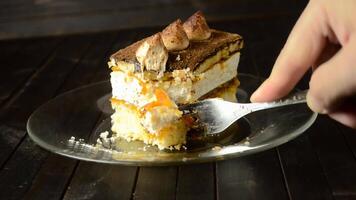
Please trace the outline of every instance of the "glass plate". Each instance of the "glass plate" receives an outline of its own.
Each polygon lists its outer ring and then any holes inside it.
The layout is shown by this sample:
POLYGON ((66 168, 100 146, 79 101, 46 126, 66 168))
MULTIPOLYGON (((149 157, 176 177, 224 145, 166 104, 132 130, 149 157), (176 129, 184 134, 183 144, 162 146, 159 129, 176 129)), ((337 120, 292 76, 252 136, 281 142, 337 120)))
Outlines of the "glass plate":
MULTIPOLYGON (((311 112, 305 104, 294 105, 253 113, 238 121, 225 131, 217 136, 205 138, 189 137, 185 149, 178 151, 167 150, 161 151, 155 147, 146 145, 139 141, 127 142, 120 139, 114 149, 94 147, 101 132, 110 130, 110 115, 112 111, 109 101, 111 89, 110 83, 106 81, 79 88, 63 94, 51 100, 37 109, 30 117, 27 124, 27 129, 32 140, 45 149, 61 155, 82 160, 105 163, 129 165, 164 165, 203 162, 219 160, 251 154, 270 149, 286 142, 296 137, 306 130, 315 121, 317 114, 311 112)), ((254 76, 246 74, 239 74, 240 85, 237 95, 239 102, 247 102, 251 93, 261 84, 262 80, 254 76)))

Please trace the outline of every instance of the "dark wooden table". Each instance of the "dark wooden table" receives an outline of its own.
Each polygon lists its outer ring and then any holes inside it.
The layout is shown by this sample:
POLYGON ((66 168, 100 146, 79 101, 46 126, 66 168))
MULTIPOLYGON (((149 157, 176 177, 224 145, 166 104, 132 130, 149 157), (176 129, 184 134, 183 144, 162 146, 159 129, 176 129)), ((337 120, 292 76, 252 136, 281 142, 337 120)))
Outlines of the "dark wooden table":
MULTIPOLYGON (((324 116, 319 116, 314 125, 303 134, 291 142, 261 153, 224 161, 203 164, 165 167, 131 167, 100 164, 73 160, 50 153, 42 149, 29 139, 25 127, 27 118, 37 107, 59 94, 80 86, 99 81, 108 79, 109 73, 106 62, 110 54, 138 39, 158 31, 162 27, 154 27, 92 34, 7 41, 0 42, 0 195, 0 199, 155 199, 290 199, 356 199, 356 135, 355 131, 345 127, 324 116)), ((249 17, 233 20, 225 20, 212 23, 211 27, 239 33, 244 36, 246 44, 242 56, 239 71, 267 78, 272 65, 299 13, 280 13, 276 15, 249 17)), ((308 81, 308 76, 299 83, 299 88, 306 88, 308 81)))

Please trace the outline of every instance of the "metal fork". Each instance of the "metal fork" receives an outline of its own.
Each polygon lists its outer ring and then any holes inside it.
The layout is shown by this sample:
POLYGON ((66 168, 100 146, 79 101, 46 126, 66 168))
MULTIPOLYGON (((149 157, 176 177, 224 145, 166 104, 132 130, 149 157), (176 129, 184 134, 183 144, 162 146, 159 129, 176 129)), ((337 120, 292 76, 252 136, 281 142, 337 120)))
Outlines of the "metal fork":
POLYGON ((199 101, 191 104, 183 105, 179 107, 185 117, 190 117, 194 122, 194 126, 204 130, 204 134, 214 134, 219 133, 223 131, 236 121, 244 116, 253 112, 267 109, 290 105, 302 103, 306 103, 306 95, 308 90, 304 90, 292 94, 280 100, 271 102, 259 103, 234 103, 226 101, 216 98, 199 101))

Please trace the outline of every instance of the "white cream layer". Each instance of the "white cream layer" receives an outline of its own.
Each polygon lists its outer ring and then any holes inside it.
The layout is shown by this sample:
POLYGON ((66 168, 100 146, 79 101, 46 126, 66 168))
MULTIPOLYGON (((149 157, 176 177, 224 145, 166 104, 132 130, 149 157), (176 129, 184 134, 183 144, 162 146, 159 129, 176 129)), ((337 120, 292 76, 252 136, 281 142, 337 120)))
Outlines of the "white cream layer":
POLYGON ((192 94, 192 100, 194 101, 198 99, 209 92, 232 79, 237 76, 237 69, 240 57, 240 53, 238 51, 226 60, 222 62, 217 63, 206 71, 196 76, 198 76, 198 80, 193 83, 192 94))
POLYGON ((125 101, 131 104, 141 107, 153 101, 154 101, 154 95, 153 91, 149 91, 144 94, 142 94, 144 89, 143 83, 136 77, 132 76, 129 76, 125 73, 121 71, 114 71, 110 73, 112 74, 111 75, 112 97, 116 99, 125 101))
POLYGON ((153 95, 154 87, 159 87, 167 92, 167 93, 172 100, 178 104, 188 103, 196 100, 221 85, 236 77, 237 73, 237 69, 240 57, 240 53, 236 52, 226 60, 215 64, 205 71, 195 75, 193 72, 185 70, 175 70, 173 74, 175 78, 173 80, 165 81, 152 81, 145 83, 139 81, 139 77, 126 76, 128 75, 121 71, 115 71, 111 72, 112 94, 114 98, 126 101, 140 107, 152 101, 154 97, 153 95), (142 95, 143 83, 146 87, 146 91, 145 95, 142 95))

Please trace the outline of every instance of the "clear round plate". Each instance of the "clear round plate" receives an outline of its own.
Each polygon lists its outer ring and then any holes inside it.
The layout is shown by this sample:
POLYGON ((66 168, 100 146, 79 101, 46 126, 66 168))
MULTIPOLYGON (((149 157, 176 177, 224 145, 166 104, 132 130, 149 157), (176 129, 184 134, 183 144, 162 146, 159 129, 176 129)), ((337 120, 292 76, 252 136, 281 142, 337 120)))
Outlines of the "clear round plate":
MULTIPOLYGON (((79 88, 63 94, 51 100, 37 109, 30 117, 27 124, 28 133, 32 140, 42 147, 52 152, 65 156, 81 160, 113 164, 132 165, 165 165, 191 163, 213 161, 242 156, 266 150, 282 144, 296 137, 305 131, 315 120, 317 115, 308 109, 307 105, 303 104, 282 107, 253 113, 238 121, 221 134, 212 137, 202 138, 188 136, 186 149, 179 150, 167 150, 161 151, 153 146, 146 145, 138 141, 128 142, 120 139, 112 148, 94 147, 101 132, 110 130, 110 116, 112 112, 109 100, 111 93, 111 87, 109 82, 105 81, 79 88)), ((238 90, 237 97, 240 102, 247 102, 252 92, 261 84, 262 80, 254 76, 246 74, 239 74, 240 85, 238 90)))

